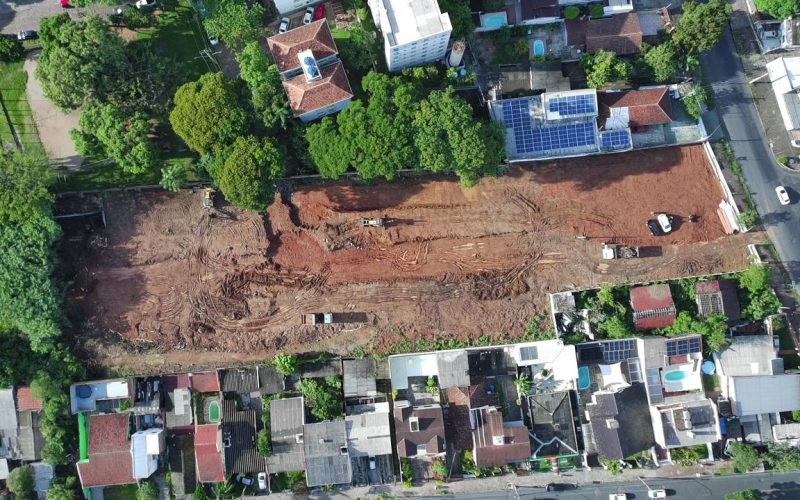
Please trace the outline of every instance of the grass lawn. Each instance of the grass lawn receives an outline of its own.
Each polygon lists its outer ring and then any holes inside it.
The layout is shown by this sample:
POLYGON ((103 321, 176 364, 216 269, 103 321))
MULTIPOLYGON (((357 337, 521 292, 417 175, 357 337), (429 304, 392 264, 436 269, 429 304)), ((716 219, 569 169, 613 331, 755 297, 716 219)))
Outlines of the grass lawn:
MULTIPOLYGON (((774 332, 779 336, 780 342, 780 350, 790 350, 796 348, 787 327, 782 323, 781 326, 774 332)), ((795 369, 800 368, 800 358, 797 354, 781 355, 784 360, 784 365, 786 369, 795 369)))
POLYGON ((44 153, 26 96, 27 73, 23 69, 23 62, 0 63, 0 90, 5 108, 10 118, 11 126, 6 116, 0 116, 0 142, 15 144, 11 129, 13 127, 26 151, 44 153))
POLYGON ((138 488, 136 484, 132 484, 128 485, 107 486, 103 490, 103 496, 105 500, 135 500, 137 495, 138 488))

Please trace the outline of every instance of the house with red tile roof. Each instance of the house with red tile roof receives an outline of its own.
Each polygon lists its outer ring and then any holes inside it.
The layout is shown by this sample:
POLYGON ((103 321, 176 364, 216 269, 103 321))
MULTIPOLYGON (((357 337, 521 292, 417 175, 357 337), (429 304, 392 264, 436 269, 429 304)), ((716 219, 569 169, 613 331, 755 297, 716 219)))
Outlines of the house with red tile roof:
POLYGON ((295 117, 305 122, 313 121, 327 115, 333 114, 345 108, 351 100, 353 95, 346 72, 338 56, 338 52, 326 20, 321 20, 271 37, 267 40, 270 51, 284 81, 283 85, 295 117))
POLYGON ((635 329, 639 331, 668 327, 674 322, 677 312, 668 284, 656 284, 652 285, 635 287, 630 290, 630 296, 635 329))
POLYGON ((210 370, 212 371, 198 372, 189 373, 190 381, 190 387, 193 392, 202 393, 221 392, 221 386, 219 376, 217 370, 210 370))
POLYGON ((522 421, 512 422, 504 422, 501 410, 497 407, 487 406, 472 411, 475 424, 472 434, 474 444, 473 455, 476 466, 480 468, 498 467, 514 462, 520 462, 529 460, 531 456, 531 445, 528 430, 522 421))
POLYGON ((88 458, 79 462, 76 467, 83 488, 128 484, 135 483, 131 455, 131 444, 129 438, 129 413, 114 413, 113 414, 93 415, 88 418, 88 458))
POLYGON ((598 92, 598 118, 600 127, 607 130, 623 128, 630 128, 641 130, 651 126, 668 124, 672 122, 670 115, 671 109, 669 90, 666 86, 636 90, 598 92))
POLYGON ((614 52, 619 55, 632 55, 640 52, 642 43, 642 32, 637 14, 629 13, 591 20, 586 31, 586 52, 593 53, 601 49, 607 51, 614 52))
POLYGON ((31 394, 30 387, 25 386, 17 387, 16 398, 18 411, 41 411, 43 408, 43 401, 35 397, 31 394))
POLYGON ((220 424, 205 424, 195 426, 195 436, 194 441, 196 470, 197 480, 201 483, 215 483, 225 480, 224 455, 224 450, 222 444, 222 433, 220 424))

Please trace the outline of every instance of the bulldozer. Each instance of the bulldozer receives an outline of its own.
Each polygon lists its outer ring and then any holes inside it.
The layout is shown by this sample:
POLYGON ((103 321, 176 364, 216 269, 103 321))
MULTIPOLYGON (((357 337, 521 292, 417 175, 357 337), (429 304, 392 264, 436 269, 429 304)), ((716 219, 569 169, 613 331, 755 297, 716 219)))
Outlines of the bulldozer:
POLYGON ((215 200, 215 191, 211 189, 206 189, 203 194, 203 209, 209 209, 214 208, 215 200))
POLYGON ((371 217, 369 218, 361 218, 361 223, 362 227, 385 227, 385 219, 381 217, 371 217))

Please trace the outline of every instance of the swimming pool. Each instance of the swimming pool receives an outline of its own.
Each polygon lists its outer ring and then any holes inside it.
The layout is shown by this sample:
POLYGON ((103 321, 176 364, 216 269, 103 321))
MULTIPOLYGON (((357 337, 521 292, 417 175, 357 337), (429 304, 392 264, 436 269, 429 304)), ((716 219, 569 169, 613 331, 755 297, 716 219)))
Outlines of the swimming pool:
POLYGON ((584 390, 589 388, 591 382, 590 379, 590 374, 588 366, 583 366, 579 367, 578 388, 580 390, 584 390))
POLYGON ((209 405, 209 421, 212 423, 216 423, 220 421, 220 404, 216 401, 212 401, 209 405))
POLYGON ((683 380, 685 378, 689 375, 688 372, 681 370, 674 370, 664 374, 664 379, 671 382, 683 380))
POLYGON ((544 56, 545 54, 545 45, 543 41, 539 39, 537 39, 533 41, 533 52, 534 56, 544 56))
POLYGON ((507 17, 507 13, 504 11, 500 12, 488 13, 480 15, 481 26, 488 28, 496 28, 505 26, 508 24, 507 17))

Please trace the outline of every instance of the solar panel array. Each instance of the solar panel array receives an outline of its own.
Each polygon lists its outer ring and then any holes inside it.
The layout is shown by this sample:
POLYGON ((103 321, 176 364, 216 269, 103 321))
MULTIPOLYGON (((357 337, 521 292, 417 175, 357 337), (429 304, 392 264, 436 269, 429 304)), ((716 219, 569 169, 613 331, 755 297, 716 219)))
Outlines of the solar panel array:
POLYGON ((663 388, 662 388, 659 369, 646 369, 646 377, 650 402, 656 404, 664 402, 663 388))
POLYGON ((636 349, 636 340, 617 340, 615 341, 608 341, 603 343, 603 357, 606 362, 615 362, 627 360, 636 349))
POLYGON ((699 336, 694 338, 667 341, 666 345, 667 351, 667 356, 672 356, 683 355, 701 352, 701 344, 699 336))
POLYGON ((638 358, 629 358, 628 361, 628 368, 631 382, 642 382, 642 379, 640 363, 638 358))
POLYGON ((631 135, 629 129, 623 129, 621 130, 614 130, 601 132, 600 139, 601 137, 601 145, 602 149, 611 151, 618 150, 623 150, 631 148, 631 135))
POLYGON ((591 114, 596 113, 596 108, 594 100, 594 95, 590 94, 584 94, 582 95, 571 95, 560 97, 552 98, 548 100, 548 111, 552 113, 558 113, 561 117, 591 114))
POLYGON ((534 128, 531 120, 529 102, 525 100, 512 100, 502 103, 503 119, 507 127, 511 127, 513 131, 517 153, 522 154, 540 153, 562 149, 592 146, 597 142, 595 125, 593 121, 560 125, 542 128, 534 128))

